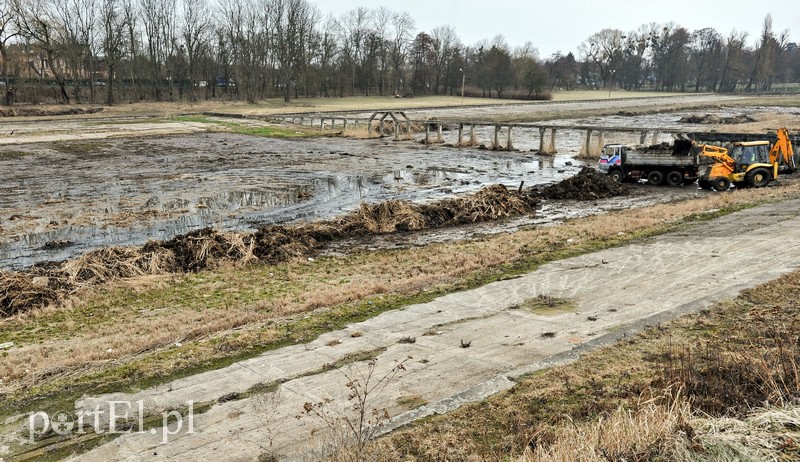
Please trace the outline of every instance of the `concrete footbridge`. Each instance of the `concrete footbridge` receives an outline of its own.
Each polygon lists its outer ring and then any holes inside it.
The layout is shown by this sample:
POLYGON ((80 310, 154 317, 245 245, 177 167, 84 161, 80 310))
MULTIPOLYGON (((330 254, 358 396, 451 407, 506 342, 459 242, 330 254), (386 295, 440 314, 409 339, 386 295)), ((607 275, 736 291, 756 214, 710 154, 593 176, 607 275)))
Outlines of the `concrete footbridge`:
MULTIPOLYGON (((375 111, 369 117, 338 114, 291 114, 262 116, 258 115, 238 116, 242 117, 265 120, 270 122, 310 127, 321 130, 363 130, 378 137, 392 136, 395 140, 413 139, 413 134, 424 133, 424 138, 419 141, 428 144, 444 143, 443 131, 458 130, 456 146, 466 147, 479 145, 476 135, 476 128, 491 127, 491 150, 514 151, 514 132, 538 132, 539 145, 538 154, 553 154, 557 152, 557 133, 568 130, 582 132, 582 152, 592 155, 599 154, 606 142, 606 135, 610 133, 627 133, 639 135, 639 144, 657 144, 661 134, 670 134, 676 138, 689 139, 702 143, 722 144, 737 141, 776 140, 775 132, 763 134, 718 132, 714 131, 703 132, 689 131, 685 128, 667 127, 639 127, 581 124, 556 124, 544 122, 533 123, 438 119, 416 119, 408 117, 405 111, 375 111)), ((800 144, 800 135, 792 135, 791 140, 796 145, 800 144)), ((220 114, 206 113, 211 116, 230 117, 230 114, 220 114)))

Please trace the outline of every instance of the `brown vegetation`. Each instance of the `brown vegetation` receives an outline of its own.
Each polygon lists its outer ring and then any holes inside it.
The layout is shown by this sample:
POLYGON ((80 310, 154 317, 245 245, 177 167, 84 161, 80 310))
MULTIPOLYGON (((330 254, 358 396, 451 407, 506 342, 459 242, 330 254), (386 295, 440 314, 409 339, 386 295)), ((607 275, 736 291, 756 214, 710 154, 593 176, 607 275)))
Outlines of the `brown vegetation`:
POLYGON ((221 269, 208 269, 195 274, 140 277, 115 283, 100 290, 91 288, 65 300, 62 305, 23 313, 0 320, 0 336, 15 343, 0 365, 1 392, 8 411, 19 408, 19 401, 66 387, 70 390, 88 389, 168 376, 185 369, 281 344, 306 341, 317 333, 307 323, 329 323, 331 319, 346 320, 365 315, 376 305, 385 304, 388 308, 422 294, 433 294, 469 287, 517 268, 531 268, 539 262, 622 242, 704 212, 766 200, 777 200, 797 197, 800 185, 786 182, 784 186, 709 195, 703 198, 611 213, 469 241, 408 248, 398 251, 358 252, 341 257, 317 259, 313 262, 297 258, 275 265, 249 265, 242 268, 223 263, 221 269))
POLYGON ((429 204, 416 204, 405 201, 393 200, 374 205, 362 204, 359 209, 339 219, 288 227, 271 225, 262 227, 255 233, 222 232, 207 228, 185 234, 166 241, 152 241, 141 247, 113 247, 93 251, 73 260, 39 266, 24 272, 0 272, 0 280, 3 288, 0 292, 0 317, 9 316, 59 302, 68 294, 84 286, 102 284, 110 281, 148 275, 155 275, 182 272, 195 272, 227 262, 241 265, 257 261, 273 264, 299 256, 309 255, 323 243, 348 236, 413 231, 491 220, 533 212, 539 203, 536 197, 511 191, 501 185, 493 185, 467 197, 448 199, 429 204))
POLYGON ((373 444, 379 460, 493 460, 519 457, 525 461, 680 460, 798 460, 800 448, 797 443, 800 392, 800 270, 742 293, 737 299, 719 304, 712 309, 679 319, 587 355, 571 365, 543 371, 520 381, 511 391, 443 416, 419 423, 373 444))

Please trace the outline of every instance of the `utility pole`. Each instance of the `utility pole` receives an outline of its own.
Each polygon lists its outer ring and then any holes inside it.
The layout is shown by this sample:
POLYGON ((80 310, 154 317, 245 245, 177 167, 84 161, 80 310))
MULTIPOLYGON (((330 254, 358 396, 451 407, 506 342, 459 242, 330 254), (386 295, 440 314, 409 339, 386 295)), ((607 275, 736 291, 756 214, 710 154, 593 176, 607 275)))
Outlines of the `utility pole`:
POLYGON ((464 96, 465 84, 465 74, 462 68, 459 68, 459 70, 462 74, 462 84, 461 89, 462 101, 462 105, 464 105, 464 101, 465 95, 464 96))

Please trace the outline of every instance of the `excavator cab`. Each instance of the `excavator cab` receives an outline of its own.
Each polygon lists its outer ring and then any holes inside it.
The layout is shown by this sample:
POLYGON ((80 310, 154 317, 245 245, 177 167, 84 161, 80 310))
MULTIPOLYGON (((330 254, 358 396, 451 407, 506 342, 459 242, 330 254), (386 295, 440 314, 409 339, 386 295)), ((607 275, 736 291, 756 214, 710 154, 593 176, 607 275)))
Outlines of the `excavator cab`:
POLYGON ((754 164, 771 164, 770 157, 770 147, 768 142, 764 141, 758 141, 756 142, 743 142, 735 143, 729 154, 734 161, 734 173, 738 173, 747 172, 750 166, 754 164))

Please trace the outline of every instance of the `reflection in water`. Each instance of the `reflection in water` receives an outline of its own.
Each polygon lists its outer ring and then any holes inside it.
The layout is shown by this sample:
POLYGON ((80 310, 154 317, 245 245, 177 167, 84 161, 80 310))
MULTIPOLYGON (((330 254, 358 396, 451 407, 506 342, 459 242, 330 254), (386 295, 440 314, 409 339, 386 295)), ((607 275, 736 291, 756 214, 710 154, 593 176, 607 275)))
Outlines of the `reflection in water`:
POLYGON ((184 233, 210 226, 223 230, 248 230, 266 223, 285 223, 300 219, 319 219, 338 215, 357 206, 368 192, 367 182, 363 177, 342 175, 334 175, 321 178, 310 179, 304 184, 292 186, 285 192, 277 193, 254 191, 228 191, 217 196, 201 198, 195 203, 183 200, 163 203, 155 196, 146 202, 146 210, 171 211, 190 211, 165 219, 137 220, 135 214, 133 219, 121 226, 73 225, 69 224, 46 230, 25 235, 19 240, 0 245, 0 268, 18 269, 46 261, 62 260, 74 257, 89 250, 109 246, 141 245, 150 240, 165 240, 184 233), (240 214, 231 217, 230 212, 241 210, 240 214), (71 245, 53 245, 67 242, 71 245), (302 200, 313 192, 309 199, 302 200))

